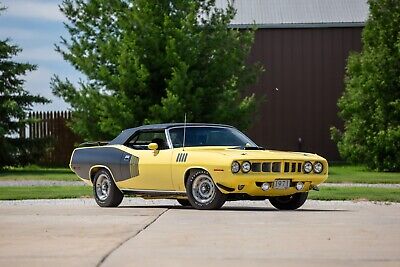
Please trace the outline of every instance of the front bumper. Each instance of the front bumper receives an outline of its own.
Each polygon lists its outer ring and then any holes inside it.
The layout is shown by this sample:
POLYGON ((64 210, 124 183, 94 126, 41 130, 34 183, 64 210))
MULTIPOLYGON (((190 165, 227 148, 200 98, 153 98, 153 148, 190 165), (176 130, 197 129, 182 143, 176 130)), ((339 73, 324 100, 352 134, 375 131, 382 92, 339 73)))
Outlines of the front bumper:
POLYGON ((215 173, 213 177, 218 187, 223 193, 228 194, 236 193, 245 194, 252 196, 281 196, 290 195, 301 192, 307 192, 312 188, 317 186, 326 180, 328 176, 327 174, 297 174, 293 175, 280 173, 274 175, 268 174, 270 175, 236 174, 224 175, 215 173), (283 179, 291 181, 290 187, 286 189, 277 189, 273 188, 274 181, 283 179), (271 185, 269 189, 265 191, 261 189, 261 185, 266 182, 267 182, 271 185), (302 190, 297 190, 295 186, 297 182, 303 182, 304 186, 302 190))

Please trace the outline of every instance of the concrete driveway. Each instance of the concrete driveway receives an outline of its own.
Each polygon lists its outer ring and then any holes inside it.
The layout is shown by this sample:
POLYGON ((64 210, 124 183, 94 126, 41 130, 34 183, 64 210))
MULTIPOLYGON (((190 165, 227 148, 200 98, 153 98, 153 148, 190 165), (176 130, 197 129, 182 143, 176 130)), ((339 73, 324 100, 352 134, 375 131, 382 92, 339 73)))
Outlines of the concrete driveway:
POLYGON ((227 203, 221 211, 199 211, 181 207, 168 200, 153 201, 131 198, 125 200, 120 208, 110 209, 98 208, 93 199, 20 201, 0 201, 0 266, 192 266, 278 266, 391 266, 400 266, 400 204, 308 201, 300 211, 277 211, 264 202, 254 202, 244 201, 227 203))

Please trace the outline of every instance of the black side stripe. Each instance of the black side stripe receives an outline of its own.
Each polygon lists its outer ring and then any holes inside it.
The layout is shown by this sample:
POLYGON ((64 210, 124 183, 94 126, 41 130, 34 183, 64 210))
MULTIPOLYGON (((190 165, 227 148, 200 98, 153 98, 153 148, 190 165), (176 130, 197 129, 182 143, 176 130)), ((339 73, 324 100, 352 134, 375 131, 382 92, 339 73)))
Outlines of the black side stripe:
POLYGON ((186 162, 188 154, 186 153, 178 153, 176 160, 176 162, 186 162))

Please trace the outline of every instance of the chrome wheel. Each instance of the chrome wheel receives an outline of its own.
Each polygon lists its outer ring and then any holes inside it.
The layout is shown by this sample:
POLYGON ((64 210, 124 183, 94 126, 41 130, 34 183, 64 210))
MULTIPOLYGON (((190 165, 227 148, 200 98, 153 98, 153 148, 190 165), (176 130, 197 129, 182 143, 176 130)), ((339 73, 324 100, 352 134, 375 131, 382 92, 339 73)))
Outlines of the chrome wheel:
POLYGON ((214 183, 213 179, 207 171, 203 170, 193 170, 185 183, 188 200, 191 206, 197 209, 205 210, 216 209, 221 208, 227 199, 227 195, 223 194, 214 183))
POLYGON ((211 178, 207 175, 201 174, 195 178, 192 184, 192 194, 195 200, 201 203, 208 203, 212 201, 215 197, 216 192, 215 190, 215 186, 211 178))
POLYGON ((96 194, 99 199, 99 200, 103 201, 107 199, 110 193, 111 183, 108 176, 104 174, 100 174, 96 181, 96 194))

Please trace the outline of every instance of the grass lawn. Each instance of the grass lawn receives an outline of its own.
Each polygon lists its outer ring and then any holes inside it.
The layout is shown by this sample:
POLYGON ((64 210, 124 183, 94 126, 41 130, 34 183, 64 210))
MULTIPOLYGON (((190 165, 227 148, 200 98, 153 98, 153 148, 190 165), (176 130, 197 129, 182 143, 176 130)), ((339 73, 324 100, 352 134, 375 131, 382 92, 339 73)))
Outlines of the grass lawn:
MULTIPOLYGON (((0 187, 0 200, 11 200, 34 199, 56 199, 69 198, 92 197, 92 188, 88 186, 41 186, 35 187, 29 186, 31 187, 0 187)), ((311 191, 309 195, 309 199, 322 200, 360 200, 381 201, 400 202, 400 189, 396 188, 392 189, 384 188, 353 188, 331 187, 322 187, 320 192, 315 191, 311 191)))
MULTIPOLYGON (((337 165, 335 164, 329 168, 329 177, 326 183, 387 183, 400 184, 400 173, 389 173, 368 171, 365 167, 361 166, 347 165, 337 165)), ((10 168, 0 172, 0 180, 43 180, 66 181, 76 181, 80 180, 72 171, 67 168, 44 168, 32 166, 21 168, 10 168)))
POLYGON ((379 201, 400 202, 400 188, 377 188, 355 187, 324 187, 319 191, 310 191, 309 195, 309 199, 322 200, 360 200, 379 201))
POLYGON ((20 168, 12 168, 6 169, 0 172, 0 181, 3 180, 43 180, 64 181, 76 181, 80 180, 70 169, 64 168, 44 168, 32 166, 20 168))
POLYGON ((344 165, 334 165, 329 167, 329 176, 326 182, 329 183, 372 183, 370 184, 379 183, 387 183, 400 184, 400 173, 375 172, 367 170, 364 166, 344 165))
POLYGON ((12 200, 35 199, 58 199, 69 198, 92 197, 92 188, 88 186, 30 186, 28 187, 0 187, 0 200, 12 200))

